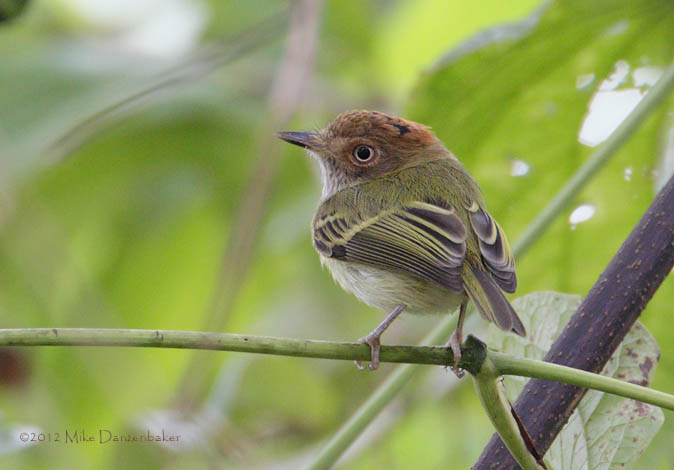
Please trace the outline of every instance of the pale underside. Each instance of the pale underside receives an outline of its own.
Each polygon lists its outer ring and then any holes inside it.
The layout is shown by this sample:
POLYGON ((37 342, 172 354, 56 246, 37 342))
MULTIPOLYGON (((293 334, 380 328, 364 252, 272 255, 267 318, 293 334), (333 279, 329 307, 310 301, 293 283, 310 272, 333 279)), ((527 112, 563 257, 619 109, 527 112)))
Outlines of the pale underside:
POLYGON ((356 263, 349 263, 321 256, 321 263, 328 268, 334 278, 343 289, 354 294, 362 302, 386 312, 392 311, 397 305, 402 304, 406 307, 404 312, 420 314, 445 313, 451 313, 467 298, 465 294, 456 294, 433 283, 417 277, 356 263))

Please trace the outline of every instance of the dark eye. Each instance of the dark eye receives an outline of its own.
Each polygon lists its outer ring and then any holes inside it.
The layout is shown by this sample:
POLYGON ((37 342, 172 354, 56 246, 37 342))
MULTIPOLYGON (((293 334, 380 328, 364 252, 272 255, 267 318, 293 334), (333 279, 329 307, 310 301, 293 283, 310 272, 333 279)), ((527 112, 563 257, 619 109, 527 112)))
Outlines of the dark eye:
POLYGON ((364 145, 360 145, 354 149, 353 154, 357 161, 363 163, 367 162, 373 158, 374 154, 374 150, 370 146, 364 145))

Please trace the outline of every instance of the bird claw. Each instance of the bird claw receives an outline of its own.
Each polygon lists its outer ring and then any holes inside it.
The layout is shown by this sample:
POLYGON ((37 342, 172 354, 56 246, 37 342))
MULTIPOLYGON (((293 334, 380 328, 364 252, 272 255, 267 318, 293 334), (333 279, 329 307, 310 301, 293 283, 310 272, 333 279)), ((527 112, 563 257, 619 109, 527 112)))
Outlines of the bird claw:
MULTIPOLYGON (((371 363, 366 367, 373 371, 379 368, 380 342, 380 335, 373 335, 371 334, 359 339, 358 341, 369 345, 371 350, 371 363)), ((359 361, 354 361, 359 370, 364 370, 367 368, 359 361)))
POLYGON ((462 356, 461 351, 461 339, 456 330, 452 335, 448 344, 448 347, 452 350, 454 361, 453 365, 450 368, 458 378, 462 378, 465 374, 465 371, 458 366, 462 356))

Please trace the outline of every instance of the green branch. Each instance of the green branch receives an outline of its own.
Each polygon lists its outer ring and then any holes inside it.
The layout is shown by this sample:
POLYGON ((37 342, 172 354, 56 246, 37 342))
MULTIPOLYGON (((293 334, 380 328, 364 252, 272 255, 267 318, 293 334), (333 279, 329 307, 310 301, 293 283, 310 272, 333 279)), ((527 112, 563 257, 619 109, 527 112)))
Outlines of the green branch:
MULTIPOLYGON (((205 332, 164 330, 73 328, 26 328, 24 329, 0 329, 0 346, 102 346, 148 347, 214 350, 312 358, 368 361, 372 356, 368 345, 361 343, 344 343, 327 341, 205 332)), ((445 365, 453 361, 452 351, 445 347, 381 346, 381 362, 445 365)))
MULTIPOLYGON (((111 329, 81 328, 26 328, 22 329, 0 329, 0 347, 15 346, 98 346, 149 347, 227 351, 299 357, 364 361, 370 358, 370 347, 361 343, 349 343, 221 333, 165 330, 111 329)), ((487 352, 483 343, 471 336, 462 347, 462 356, 459 366, 474 375, 479 375, 483 364, 491 363, 497 375, 518 375, 557 381, 610 393, 652 404, 674 411, 674 396, 611 378, 559 365, 511 356, 493 351, 487 352)), ((434 346, 381 346, 381 362, 435 365, 448 365, 454 361, 450 348, 434 346)))
POLYGON ((539 470, 546 467, 540 465, 536 458, 530 451, 515 418, 514 411, 505 394, 498 369, 491 360, 487 359, 477 374, 473 375, 474 384, 480 400, 489 418, 503 441, 515 459, 524 470, 539 470))
POLYGON ((665 409, 674 410, 674 396, 655 390, 631 383, 625 382, 605 376, 557 364, 524 358, 516 358, 506 354, 490 351, 489 357, 501 375, 514 375, 556 381, 590 389, 599 390, 607 393, 645 402, 665 409))

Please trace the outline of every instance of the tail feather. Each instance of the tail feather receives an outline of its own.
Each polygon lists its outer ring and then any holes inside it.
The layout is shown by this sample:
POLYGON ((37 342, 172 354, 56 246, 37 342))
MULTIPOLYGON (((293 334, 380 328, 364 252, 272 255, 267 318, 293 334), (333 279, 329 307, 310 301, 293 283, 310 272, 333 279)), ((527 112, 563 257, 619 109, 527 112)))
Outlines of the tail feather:
POLYGON ((488 273, 467 263, 464 266, 464 286, 470 298, 476 306, 484 318, 493 322, 502 329, 506 331, 511 331, 521 336, 526 336, 526 331, 521 321, 501 290, 488 273))

